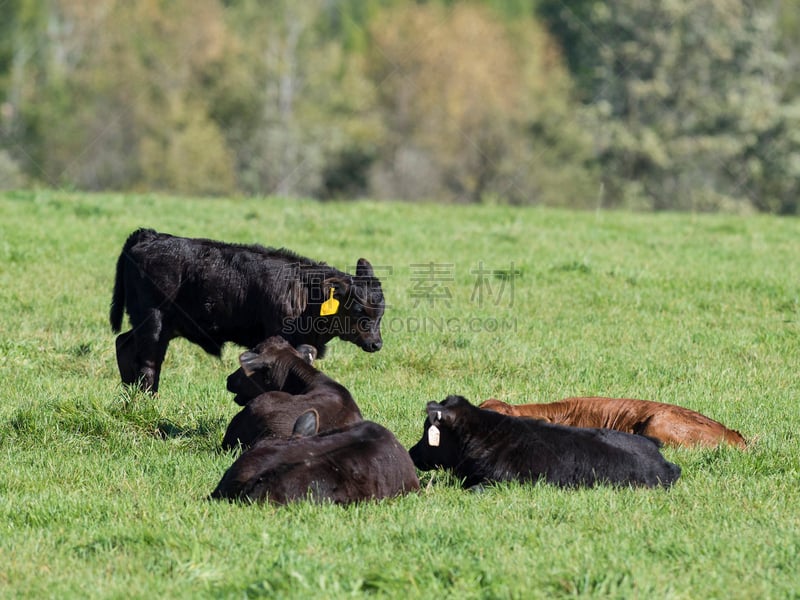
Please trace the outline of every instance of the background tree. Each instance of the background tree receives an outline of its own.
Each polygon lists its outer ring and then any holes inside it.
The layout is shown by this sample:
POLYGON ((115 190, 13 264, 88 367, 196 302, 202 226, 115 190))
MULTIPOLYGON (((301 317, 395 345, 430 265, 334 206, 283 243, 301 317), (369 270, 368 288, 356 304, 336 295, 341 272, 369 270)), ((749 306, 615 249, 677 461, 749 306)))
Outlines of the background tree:
POLYGON ((70 185, 85 189, 127 189, 143 187, 190 193, 221 193, 233 190, 232 165, 220 133, 206 117, 201 101, 189 101, 208 64, 219 58, 220 15, 215 1, 161 3, 153 0, 134 3, 119 3, 109 0, 87 3, 76 0, 54 0, 43 4, 22 2, 16 28, 15 63, 6 101, 15 116, 15 143, 28 148, 29 169, 39 178, 52 185, 70 185), (200 141, 203 152, 187 150, 200 141))
POLYGON ((34 0, 10 0, 3 5, 3 18, 0 22, 0 189, 13 188, 23 183, 22 171, 26 170, 41 178, 41 171, 37 168, 33 157, 37 152, 30 126, 23 114, 22 108, 31 91, 33 83, 42 72, 41 59, 37 57, 36 40, 44 29, 49 7, 34 0))
POLYGON ((563 114, 568 101, 569 79, 547 34, 528 17, 513 30, 487 9, 471 4, 455 4, 450 9, 437 5, 406 5, 378 16, 370 27, 369 73, 378 93, 387 133, 373 176, 373 189, 381 196, 408 198, 433 198, 475 203, 493 195, 520 203, 533 203, 554 195, 544 138, 562 148, 566 144, 551 129, 553 120, 566 125, 563 138, 575 138, 575 129, 563 114))
POLYGON ((330 197, 345 190, 356 195, 367 190, 349 187, 347 173, 338 178, 337 168, 358 170, 357 159, 361 154, 368 163, 377 122, 371 113, 372 93, 361 72, 359 56, 345 53, 340 42, 328 35, 331 29, 324 3, 320 1, 298 3, 287 0, 276 0, 269 3, 242 0, 230 3, 227 22, 233 36, 226 63, 214 85, 212 113, 216 121, 224 124, 229 145, 235 150, 240 187, 249 193, 330 197))
POLYGON ((710 209, 750 207, 784 213, 797 212, 797 197, 800 168, 797 103, 784 95, 782 85, 788 79, 787 62, 776 50, 776 27, 774 11, 740 0, 689 1, 668 3, 621 0, 611 3, 578 3, 575 8, 555 10, 556 3, 544 1, 549 20, 558 22, 562 41, 577 43, 570 53, 578 84, 595 137, 608 200, 612 202, 661 209, 710 209))
POLYGON ((328 198, 424 198, 462 202, 490 201, 590 207, 621 206, 650 209, 756 210, 797 214, 800 179, 799 0, 676 0, 672 2, 521 0, 307 0, 142 0, 136 3, 113 0, 5 0, 0 25, 0 188, 39 183, 83 189, 151 189, 190 194, 274 194, 328 198))

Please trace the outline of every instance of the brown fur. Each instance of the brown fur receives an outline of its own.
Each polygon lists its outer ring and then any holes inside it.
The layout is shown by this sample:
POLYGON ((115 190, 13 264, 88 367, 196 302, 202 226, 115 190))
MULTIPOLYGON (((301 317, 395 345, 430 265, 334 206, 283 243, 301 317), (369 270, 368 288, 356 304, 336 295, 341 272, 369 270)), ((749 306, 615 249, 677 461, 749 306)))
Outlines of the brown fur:
POLYGON ((552 423, 581 427, 606 428, 653 437, 668 445, 716 447, 722 443, 727 443, 743 449, 747 444, 741 434, 702 414, 680 406, 644 400, 597 397, 573 397, 550 403, 513 405, 494 399, 483 402, 479 407, 513 416, 532 418, 552 423))

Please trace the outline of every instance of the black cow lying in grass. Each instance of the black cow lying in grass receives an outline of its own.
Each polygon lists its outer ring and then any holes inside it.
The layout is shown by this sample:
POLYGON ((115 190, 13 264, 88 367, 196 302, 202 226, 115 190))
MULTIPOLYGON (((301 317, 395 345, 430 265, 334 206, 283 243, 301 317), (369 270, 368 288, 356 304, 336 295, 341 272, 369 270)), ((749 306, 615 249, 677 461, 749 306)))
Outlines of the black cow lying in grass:
POLYGON ((296 500, 328 501, 339 504, 397 496, 419 489, 419 483, 414 466, 408 453, 389 430, 373 422, 361 421, 344 428, 318 434, 318 415, 312 409, 299 417, 294 427, 293 437, 289 439, 263 439, 241 455, 226 472, 211 495, 213 499, 243 500, 256 502, 265 501, 281 504, 296 500))
POLYGON ((229 341, 251 349, 271 335, 283 335, 294 346, 310 343, 323 357, 326 343, 336 337, 355 343, 365 351, 374 352, 381 348, 380 322, 385 307, 381 285, 368 261, 359 258, 354 276, 285 250, 199 239, 177 237, 141 228, 129 236, 118 259, 110 315, 112 329, 119 333, 126 308, 133 328, 116 338, 117 360, 122 381, 127 384, 138 383, 142 389, 157 392, 161 368, 170 340, 182 336, 218 357, 224 344, 229 341))
POLYGON ((253 399, 267 392, 282 391, 292 394, 300 394, 308 387, 317 371, 313 367, 317 355, 316 348, 307 344, 302 344, 294 349, 282 336, 272 336, 249 351, 242 353, 239 358, 240 367, 227 377, 227 390, 235 394, 234 401, 241 406, 245 406, 253 399), (311 366, 313 370, 308 370, 305 366, 311 366))
POLYGON ((476 407, 460 396, 450 396, 442 403, 430 402, 427 406, 427 416, 423 438, 409 451, 414 463, 420 470, 430 470, 438 467, 448 469, 464 481, 464 488, 488 482, 512 480, 529 481, 543 480, 564 487, 589 486, 602 483, 654 487, 671 485, 680 475, 680 468, 664 459, 659 450, 659 443, 651 438, 607 429, 580 428, 551 424, 531 419, 509 416, 476 407))
POLYGON ((231 420, 222 443, 223 448, 230 449, 240 444, 247 448, 261 438, 270 437, 289 438, 298 417, 309 410, 314 410, 317 417, 317 431, 322 432, 343 427, 362 420, 362 415, 352 396, 346 388, 309 364, 315 353, 313 347, 303 346, 297 350, 281 337, 275 336, 258 345, 255 350, 243 353, 240 357, 241 367, 228 378, 228 386, 231 391, 237 392, 236 401, 246 406, 231 420), (253 392, 261 392, 253 397, 253 392))

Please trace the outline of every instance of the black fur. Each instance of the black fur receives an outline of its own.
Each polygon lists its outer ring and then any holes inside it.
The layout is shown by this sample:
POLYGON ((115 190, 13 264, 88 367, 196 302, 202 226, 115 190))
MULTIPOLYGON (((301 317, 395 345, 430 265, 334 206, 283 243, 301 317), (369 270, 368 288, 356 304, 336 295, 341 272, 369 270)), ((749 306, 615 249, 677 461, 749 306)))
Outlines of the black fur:
POLYGON ((249 447, 261 438, 270 437, 288 438, 292 433, 295 422, 305 412, 313 410, 317 416, 318 431, 322 432, 342 427, 363 420, 359 409, 347 388, 332 379, 308 363, 306 357, 280 337, 273 337, 256 347, 255 351, 243 353, 240 358, 242 366, 228 378, 228 388, 237 393, 235 400, 245 406, 230 422, 222 443, 223 448, 230 449, 240 444, 244 447, 249 447))
POLYGON ((642 486, 670 486, 680 475, 680 467, 665 460, 659 450, 660 444, 654 439, 607 429, 581 428, 550 424, 542 421, 509 416, 476 407, 460 396, 449 396, 443 403, 429 402, 423 437, 409 452, 418 469, 427 470, 439 467, 449 469, 469 487, 486 482, 511 480, 530 481, 542 480, 565 487, 590 486, 601 483, 642 486), (429 446, 428 430, 434 423, 440 431, 440 443, 438 447, 429 446))
POLYGON ((407 452, 390 431, 372 421, 361 421, 345 428, 307 437, 296 437, 289 439, 264 439, 242 454, 226 472, 211 495, 213 499, 265 501, 281 504, 309 498, 315 501, 328 501, 340 504, 395 496, 419 489, 419 484, 413 464, 407 452))
POLYGON ((184 337, 214 355, 219 355, 225 342, 252 348, 271 335, 282 335, 294 346, 310 343, 323 357, 326 343, 336 337, 356 344, 366 351, 377 351, 381 348, 380 322, 384 308, 383 290, 368 261, 360 258, 354 276, 286 250, 174 236, 141 228, 129 236, 118 259, 110 313, 111 328, 120 332, 125 308, 133 328, 116 339, 118 365, 123 383, 138 382, 143 389, 157 391, 161 367, 170 339, 184 337), (336 315, 320 315, 320 307, 332 291, 340 306, 336 315))

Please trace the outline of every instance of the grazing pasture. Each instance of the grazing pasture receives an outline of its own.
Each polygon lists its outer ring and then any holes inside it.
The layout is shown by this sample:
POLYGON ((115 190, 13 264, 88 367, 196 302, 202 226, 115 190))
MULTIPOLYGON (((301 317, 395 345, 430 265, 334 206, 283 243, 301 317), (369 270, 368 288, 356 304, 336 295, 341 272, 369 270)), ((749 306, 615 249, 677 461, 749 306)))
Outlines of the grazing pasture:
POLYGON ((190 199, 152 196, 88 195, 42 191, 0 194, 0 597, 420 597, 788 598, 800 594, 797 560, 800 546, 800 220, 778 218, 546 210, 372 202, 328 203, 274 199, 190 199), (173 341, 165 363, 170 382, 154 397, 120 386, 108 316, 116 257, 128 233, 139 226, 180 235, 284 247, 350 271, 356 256, 368 256, 383 285, 387 308, 382 322, 383 350, 372 354, 335 340, 317 366, 351 391, 365 418, 387 426, 407 448, 417 441, 427 402, 460 393, 475 403, 494 396, 515 404, 581 396, 635 397, 687 406, 738 430, 751 442, 747 450, 663 448, 664 457, 682 467, 682 476, 670 490, 599 488, 568 490, 546 485, 501 484, 474 495, 444 474, 421 473, 422 491, 399 498, 344 507, 300 502, 283 507, 206 501, 235 455, 219 450, 225 427, 239 409, 225 385, 242 349, 230 345, 218 360, 185 340, 173 341))

